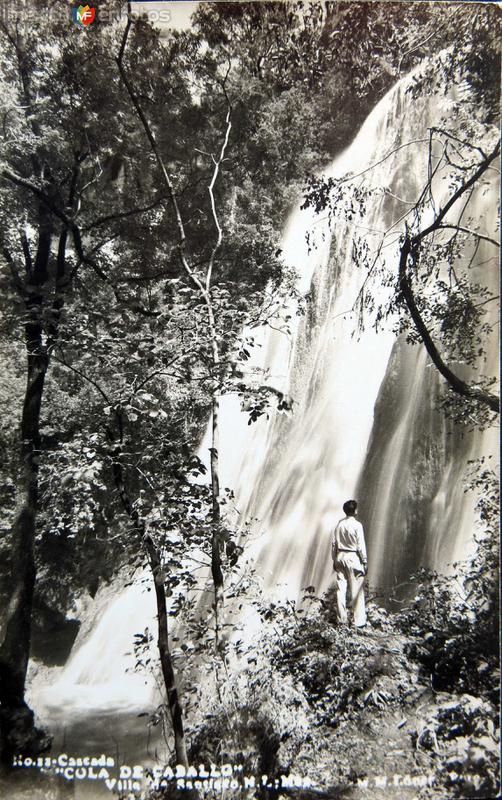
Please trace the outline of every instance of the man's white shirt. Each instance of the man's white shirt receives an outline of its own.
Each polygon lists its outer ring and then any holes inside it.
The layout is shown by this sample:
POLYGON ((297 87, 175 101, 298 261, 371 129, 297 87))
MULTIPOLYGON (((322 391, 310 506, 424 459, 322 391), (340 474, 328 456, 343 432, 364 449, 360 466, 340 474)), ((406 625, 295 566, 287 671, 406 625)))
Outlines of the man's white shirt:
POLYGON ((363 526, 354 516, 348 516, 339 521, 333 533, 332 542, 332 553, 333 561, 335 561, 339 551, 352 551, 357 553, 363 565, 367 563, 367 557, 363 526))

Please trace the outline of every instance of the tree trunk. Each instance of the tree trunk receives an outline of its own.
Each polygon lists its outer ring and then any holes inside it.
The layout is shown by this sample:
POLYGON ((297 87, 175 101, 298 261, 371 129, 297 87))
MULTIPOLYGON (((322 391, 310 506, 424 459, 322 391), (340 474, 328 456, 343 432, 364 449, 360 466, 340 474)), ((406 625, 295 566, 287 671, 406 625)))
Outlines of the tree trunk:
POLYGON ((31 638, 31 619, 36 572, 34 550, 36 518, 38 507, 38 445, 34 439, 27 437, 27 427, 38 431, 40 410, 46 369, 45 363, 33 364, 39 360, 29 355, 28 380, 23 416, 22 435, 23 462, 20 483, 20 497, 19 506, 12 529, 12 544, 10 568, 11 576, 10 595, 0 630, 0 736, 1 756, 3 761, 10 762, 14 754, 21 753, 32 755, 48 749, 51 740, 34 727, 33 714, 25 702, 24 697, 31 638))
POLYGON ((221 543, 220 525, 221 513, 219 499, 219 456, 218 452, 219 446, 219 396, 214 392, 212 403, 212 434, 210 463, 211 473, 212 501, 212 513, 213 525, 211 545, 211 569, 214 591, 215 637, 215 645, 219 649, 221 639, 220 634, 220 613, 224 600, 224 581, 221 560, 221 543))
POLYGON ((18 706, 24 703, 24 686, 29 656, 31 612, 35 577, 34 547, 35 525, 38 503, 38 435, 39 419, 45 376, 45 364, 38 356, 28 355, 28 377, 21 430, 22 444, 22 469, 19 481, 19 505, 12 529, 11 572, 12 586, 11 593, 2 627, 0 646, 0 699, 2 706, 10 704, 18 706))
POLYGON ((182 713, 169 646, 168 635, 168 620, 163 571, 159 554, 150 536, 146 534, 143 538, 147 552, 154 580, 157 609, 158 629, 158 647, 163 677, 166 689, 169 710, 173 728, 176 758, 178 764, 188 767, 188 763, 182 713))
POLYGON ((212 512, 211 568, 214 592, 215 640, 216 649, 219 650, 221 642, 220 629, 220 614, 224 601, 224 580, 221 557, 222 541, 220 526, 221 520, 219 469, 219 419, 220 405, 219 401, 220 381, 220 358, 215 320, 209 288, 209 272, 206 289, 203 295, 207 310, 209 331, 211 342, 213 377, 214 382, 212 392, 212 405, 210 463, 212 512))
POLYGON ((51 739, 42 731, 35 728, 33 713, 26 703, 24 698, 31 639, 31 618, 36 577, 35 540, 38 505, 38 475, 40 459, 40 419, 45 381, 49 362, 49 346, 57 340, 60 314, 62 309, 65 275, 67 232, 63 229, 59 242, 55 292, 47 344, 43 342, 44 327, 43 322, 44 290, 48 277, 48 265, 51 253, 52 223, 48 210, 42 203, 39 207, 39 235, 36 256, 33 262, 26 237, 22 239, 27 277, 22 292, 26 308, 25 343, 27 358, 27 382, 21 420, 20 435, 21 440, 18 506, 11 532, 10 582, 7 588, 8 601, 0 627, 0 752, 2 760, 9 763, 16 752, 32 755, 48 750, 51 739))
MULTIPOLYGON (((144 523, 131 501, 125 484, 121 456, 122 447, 118 444, 113 451, 113 468, 115 483, 123 505, 127 513, 140 535, 147 554, 154 581, 157 611, 158 629, 158 648, 163 678, 166 689, 168 704, 173 730, 177 763, 188 766, 183 720, 183 715, 178 693, 169 645, 168 622, 167 606, 162 565, 158 551, 150 535, 146 533, 144 523)), ((122 440, 122 420, 118 414, 119 432, 122 440)))
POLYGON ((39 208, 39 237, 36 257, 33 265, 27 250, 25 254, 28 277, 25 289, 25 303, 27 318, 25 325, 25 343, 27 355, 27 381, 21 421, 21 473, 19 479, 19 502, 11 533, 11 549, 9 597, 0 628, 0 692, 1 714, 0 724, 2 759, 8 761, 14 752, 39 752, 47 748, 49 742, 33 725, 33 715, 24 700, 26 674, 28 665, 31 636, 31 619, 36 572, 35 559, 35 535, 38 506, 38 475, 40 455, 40 418, 44 387, 48 364, 48 355, 43 343, 43 327, 42 318, 43 296, 41 290, 46 281, 51 242, 51 224, 46 209, 39 208))

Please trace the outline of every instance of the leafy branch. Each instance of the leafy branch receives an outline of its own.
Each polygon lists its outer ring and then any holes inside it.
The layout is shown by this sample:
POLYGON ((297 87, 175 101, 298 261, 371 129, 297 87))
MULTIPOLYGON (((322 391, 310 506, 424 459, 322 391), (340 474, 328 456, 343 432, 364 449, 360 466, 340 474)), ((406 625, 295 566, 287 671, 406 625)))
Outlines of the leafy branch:
POLYGON ((498 397, 475 386, 469 385, 451 370, 445 362, 435 344, 417 305, 409 275, 409 260, 416 271, 419 261, 421 243, 430 235, 444 227, 456 227, 442 224, 446 216, 459 199, 472 188, 487 170, 500 153, 500 140, 490 154, 486 155, 471 176, 460 185, 437 214, 433 222, 421 231, 411 236, 407 225, 404 241, 401 247, 398 275, 399 287, 403 298, 415 326, 426 349, 433 363, 452 389, 458 394, 486 405, 495 413, 499 413, 499 401, 498 397))

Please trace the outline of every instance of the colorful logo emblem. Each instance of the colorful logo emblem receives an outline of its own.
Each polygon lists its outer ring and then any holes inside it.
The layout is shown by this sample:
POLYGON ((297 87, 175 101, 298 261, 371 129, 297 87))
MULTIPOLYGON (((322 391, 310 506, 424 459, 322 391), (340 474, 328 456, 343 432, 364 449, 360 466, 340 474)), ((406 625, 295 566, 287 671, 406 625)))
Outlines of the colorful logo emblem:
POLYGON ((82 27, 86 27, 90 25, 93 21, 95 17, 95 9, 88 5, 82 6, 82 5, 77 8, 72 8, 72 16, 75 23, 82 27))

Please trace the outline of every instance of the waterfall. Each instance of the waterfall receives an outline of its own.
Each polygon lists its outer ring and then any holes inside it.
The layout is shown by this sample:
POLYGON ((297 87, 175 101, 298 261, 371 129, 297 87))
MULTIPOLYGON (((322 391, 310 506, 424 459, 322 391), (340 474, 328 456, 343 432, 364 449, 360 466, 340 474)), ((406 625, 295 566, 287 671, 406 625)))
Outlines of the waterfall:
MULTIPOLYGON (((396 234, 386 241, 381 260, 389 274, 396 275, 399 258, 398 239, 404 228, 403 213, 416 201, 427 180, 427 130, 452 113, 456 98, 416 97, 411 104, 407 91, 414 76, 398 83, 373 111, 348 149, 330 165, 329 176, 359 175, 357 186, 380 190, 364 213, 349 220, 344 212, 334 216, 331 235, 326 222, 305 211, 295 211, 285 232, 284 253, 294 266, 302 262, 302 286, 310 286, 311 304, 289 341, 277 347, 277 333, 272 331, 262 349, 268 355, 262 365, 280 381, 280 389, 294 398, 292 415, 273 414, 270 421, 260 420, 250 432, 230 399, 222 414, 221 461, 232 465, 223 483, 233 487, 242 519, 258 519, 255 530, 261 534, 252 556, 269 592, 296 596, 301 588, 311 584, 322 591, 331 581, 330 531, 341 514, 343 501, 357 495, 368 542, 371 584, 389 588, 407 579, 420 565, 445 570, 452 559, 466 557, 472 544, 474 523, 473 497, 464 495, 463 478, 468 460, 497 449, 494 436, 458 432, 437 408, 441 379, 422 348, 408 345, 389 330, 375 330, 367 313, 363 332, 358 334, 354 305, 366 274, 354 265, 353 246, 362 236, 375 254, 385 230, 396 234), (314 230, 320 245, 310 253, 299 239, 314 230)), ((470 201, 477 219, 495 222, 496 184, 488 194, 485 187, 470 201)), ((474 281, 479 279, 491 245, 480 243, 471 266, 474 281)), ((373 286, 376 303, 384 304, 389 290, 382 286, 373 286)), ((496 341, 490 367, 496 375, 496 341)))
POLYGON ((29 697, 42 716, 58 714, 61 708, 70 707, 73 714, 82 715, 94 710, 104 714, 119 708, 123 712, 136 710, 151 706, 155 690, 154 677, 147 671, 135 671, 134 636, 144 632, 145 628, 154 634, 156 629, 156 607, 150 577, 145 573, 137 576, 123 589, 123 575, 120 581, 100 588, 92 604, 92 610, 85 614, 85 619, 69 659, 63 668, 53 669, 53 681, 46 683, 42 674, 40 682, 36 677, 29 693, 29 697))
MULTIPOLYGON (((262 382, 294 399, 290 412, 272 411, 251 426, 236 394, 222 397, 220 445, 221 485, 233 489, 236 509, 242 524, 253 519, 252 558, 268 592, 296 596, 302 587, 313 584, 321 592, 331 581, 330 532, 346 499, 356 496, 360 501, 360 516, 367 533, 371 583, 391 587, 421 565, 444 569, 450 559, 465 555, 472 541, 473 498, 463 494, 462 477, 468 460, 490 451, 494 444, 491 434, 462 436, 434 409, 441 382, 423 350, 397 339, 390 326, 375 332, 371 312, 366 315, 364 330, 358 332, 354 306, 366 275, 354 265, 354 244, 362 236, 375 255, 384 232, 394 226, 395 236, 386 242, 381 261, 396 275, 403 212, 415 201, 427 177, 426 130, 448 114, 453 99, 417 96, 412 103, 407 92, 409 80, 400 81, 375 108, 350 146, 329 166, 328 176, 359 175, 357 185, 376 189, 363 215, 336 215, 332 226, 309 210, 295 210, 288 221, 283 242, 283 260, 299 270, 299 290, 310 298, 303 315, 291 305, 292 328, 289 333, 267 327, 251 331, 256 340, 248 371, 263 376, 262 382)), ((115 641, 123 619, 132 618, 132 625, 122 626, 120 653, 131 651, 133 634, 152 624, 151 595, 130 587, 114 601, 103 604, 102 615, 93 629, 79 636, 69 662, 60 674, 57 687, 66 686, 68 699, 95 692, 101 704, 106 685, 115 687, 110 702, 131 698, 131 688, 122 679, 130 657, 111 658, 106 655, 107 639, 115 641)), ((390 287, 372 285, 376 303, 386 303, 390 287)), ((490 216, 491 194, 478 202, 480 212, 490 216)), ((474 269, 488 257, 482 245, 474 269)), ((201 446, 202 457, 209 450, 208 436, 201 446)))

